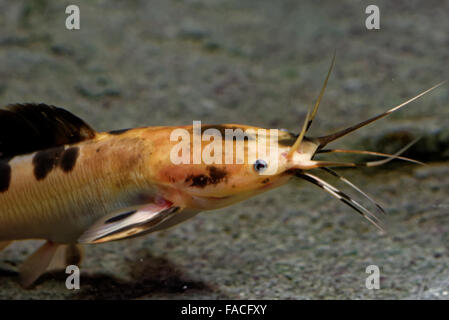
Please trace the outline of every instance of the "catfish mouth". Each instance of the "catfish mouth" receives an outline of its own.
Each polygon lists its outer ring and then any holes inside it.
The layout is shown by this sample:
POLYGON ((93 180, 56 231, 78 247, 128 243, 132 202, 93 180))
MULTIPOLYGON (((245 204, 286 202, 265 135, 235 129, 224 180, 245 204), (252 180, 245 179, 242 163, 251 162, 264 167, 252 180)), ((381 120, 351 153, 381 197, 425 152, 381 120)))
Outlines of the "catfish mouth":
POLYGON ((394 154, 386 154, 377 152, 362 150, 328 149, 324 149, 328 144, 342 137, 367 125, 389 115, 440 86, 446 82, 446 80, 422 92, 408 100, 392 108, 385 112, 342 130, 329 135, 313 138, 308 138, 305 136, 315 117, 329 79, 330 75, 335 63, 335 53, 334 53, 330 67, 316 102, 313 108, 309 108, 300 132, 296 137, 296 141, 292 145, 287 155, 293 165, 285 173, 292 175, 296 178, 307 181, 322 189, 341 201, 356 211, 376 226, 379 230, 383 231, 381 220, 378 216, 363 206, 358 202, 334 186, 315 175, 306 171, 313 169, 319 169, 343 182, 372 203, 380 213, 385 214, 385 210, 374 200, 351 182, 330 168, 331 167, 369 167, 382 165, 395 159, 399 159, 419 164, 424 164, 421 162, 400 156, 400 154, 404 152, 420 139, 418 138, 413 141, 394 154), (381 160, 357 163, 353 162, 319 161, 313 160, 314 155, 323 153, 351 153, 368 155, 372 155, 386 158, 381 160), (309 154, 309 160, 305 159, 301 159, 296 156, 299 153, 309 154), (299 151, 302 146, 303 150, 299 151))

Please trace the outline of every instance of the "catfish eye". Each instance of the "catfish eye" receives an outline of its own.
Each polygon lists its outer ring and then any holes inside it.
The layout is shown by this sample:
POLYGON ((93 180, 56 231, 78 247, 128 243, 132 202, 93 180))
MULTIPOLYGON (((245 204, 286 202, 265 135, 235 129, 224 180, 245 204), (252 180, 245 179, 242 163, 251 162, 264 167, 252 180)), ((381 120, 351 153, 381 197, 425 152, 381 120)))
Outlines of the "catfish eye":
POLYGON ((262 159, 259 159, 255 161, 254 165, 254 169, 259 173, 264 171, 268 166, 268 165, 266 161, 262 159))

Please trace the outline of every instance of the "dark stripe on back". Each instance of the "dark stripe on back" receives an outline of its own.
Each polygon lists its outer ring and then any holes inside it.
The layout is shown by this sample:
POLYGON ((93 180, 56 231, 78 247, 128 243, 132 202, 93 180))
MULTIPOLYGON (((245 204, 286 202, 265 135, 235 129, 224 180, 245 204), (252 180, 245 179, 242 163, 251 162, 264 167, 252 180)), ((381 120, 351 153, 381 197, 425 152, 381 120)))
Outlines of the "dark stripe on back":
POLYGON ((128 129, 122 129, 109 131, 108 133, 114 135, 119 135, 124 133, 132 129, 130 128, 126 128, 128 129))
POLYGON ((94 138, 96 132, 81 119, 64 109, 43 104, 18 104, 8 106, 4 109, 0 109, 0 158, 6 158, 64 145, 71 144, 94 138))

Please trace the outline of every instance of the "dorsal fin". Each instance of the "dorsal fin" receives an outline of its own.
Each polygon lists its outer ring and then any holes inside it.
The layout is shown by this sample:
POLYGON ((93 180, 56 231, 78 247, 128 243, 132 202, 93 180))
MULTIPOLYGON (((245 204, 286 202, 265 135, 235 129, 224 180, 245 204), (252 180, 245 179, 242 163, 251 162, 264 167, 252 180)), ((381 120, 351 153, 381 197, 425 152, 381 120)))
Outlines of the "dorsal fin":
POLYGON ((22 154, 30 153, 35 151, 78 142, 91 139, 95 136, 95 131, 81 119, 64 109, 53 106, 42 104, 14 104, 0 110, 0 158, 8 158, 22 154))

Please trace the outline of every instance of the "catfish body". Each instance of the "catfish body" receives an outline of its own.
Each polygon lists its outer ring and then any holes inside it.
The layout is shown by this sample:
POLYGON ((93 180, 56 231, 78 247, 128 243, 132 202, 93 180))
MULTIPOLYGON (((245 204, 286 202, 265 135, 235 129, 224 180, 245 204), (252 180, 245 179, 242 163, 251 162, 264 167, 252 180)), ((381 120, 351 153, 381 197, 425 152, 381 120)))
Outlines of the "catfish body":
MULTIPOLYGON (((134 237, 170 227, 192 217, 201 211, 224 207, 284 184, 294 177, 314 184, 353 209, 381 229, 378 217, 359 203, 334 186, 307 171, 319 168, 337 178, 352 188, 382 211, 381 207, 364 192, 328 167, 361 167, 381 165, 395 158, 420 163, 399 155, 415 142, 410 143, 394 155, 360 150, 322 149, 330 142, 388 115, 438 87, 442 82, 381 114, 330 135, 313 138, 305 136, 315 116, 335 59, 335 55, 319 97, 312 111, 307 114, 301 132, 296 134, 274 129, 273 135, 277 138, 275 152, 266 154, 252 162, 210 164, 203 161, 198 164, 174 164, 171 155, 176 142, 171 139, 171 134, 175 129, 184 128, 190 141, 202 141, 201 132, 195 132, 191 126, 177 127, 150 127, 99 133, 76 116, 61 108, 39 104, 13 105, 0 110, 0 251, 13 240, 32 239, 44 239, 48 241, 24 262, 20 269, 22 286, 28 287, 51 266, 63 267, 74 261, 73 257, 82 255, 77 243, 98 243, 134 237), (388 159, 361 163, 312 160, 316 153, 341 152, 377 155, 388 159), (263 172, 274 165, 275 170, 267 176, 263 172), (58 248, 63 248, 65 254, 58 254, 58 248)), ((272 140, 271 128, 270 133, 249 134, 244 142, 245 159, 254 159, 253 148, 249 148, 249 140, 257 144, 272 140)), ((218 133, 231 129, 266 130, 261 128, 232 124, 206 127, 218 133)), ((190 143, 186 148, 188 157, 192 157, 195 147, 190 143)), ((237 151, 237 142, 231 138, 231 150, 237 151)), ((211 149, 200 147, 200 155, 211 149)))

